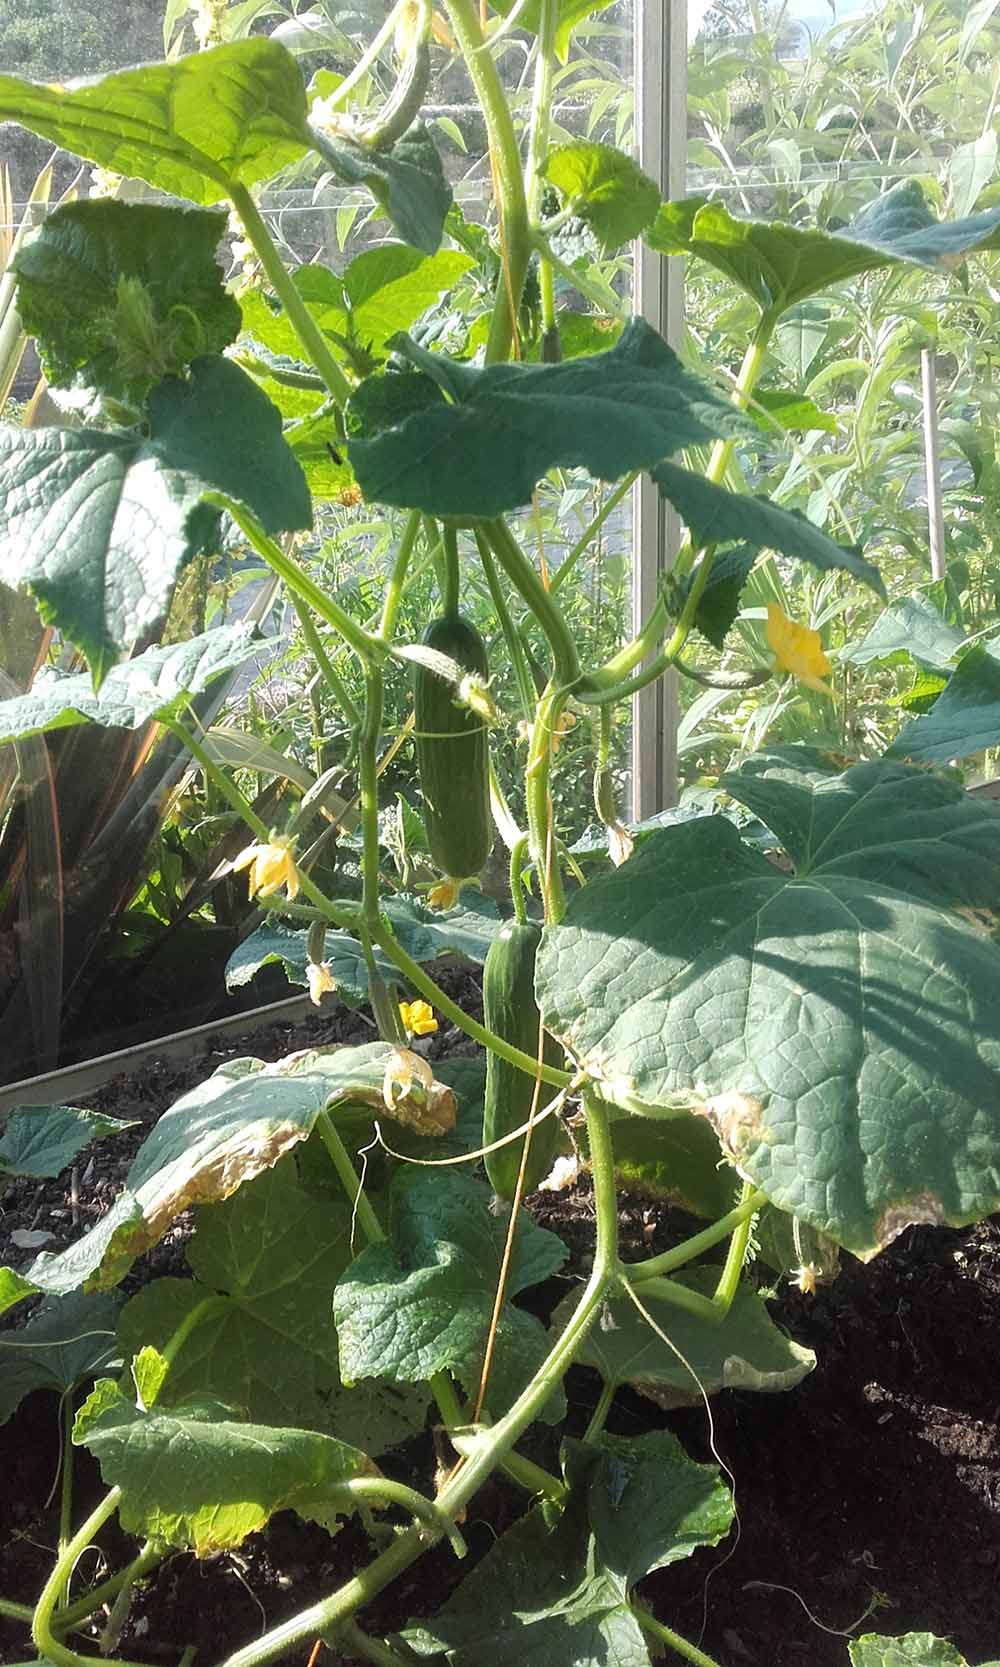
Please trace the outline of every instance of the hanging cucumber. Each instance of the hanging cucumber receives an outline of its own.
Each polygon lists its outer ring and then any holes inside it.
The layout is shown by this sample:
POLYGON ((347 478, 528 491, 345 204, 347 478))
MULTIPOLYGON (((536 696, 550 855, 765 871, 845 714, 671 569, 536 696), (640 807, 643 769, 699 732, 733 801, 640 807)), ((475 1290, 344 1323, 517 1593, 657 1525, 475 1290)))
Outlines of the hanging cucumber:
MULTIPOLYGON (((542 928, 535 923, 509 922, 492 943, 485 962, 483 980, 484 1022, 494 1033, 536 1058, 538 1046, 539 1014, 534 995, 534 966, 542 928)), ((536 1089, 533 1079, 527 1074, 489 1051, 487 1061, 483 1142, 485 1146, 527 1123, 536 1089)), ((559 1146, 560 1131, 558 1119, 551 1115, 533 1129, 525 1179, 525 1193, 533 1192, 551 1168, 559 1146)), ((509 1200, 514 1196, 524 1141, 513 1141, 484 1157, 487 1176, 500 1199, 509 1200)), ((545 1037, 544 1063, 561 1067, 563 1052, 549 1036, 545 1037)), ((539 1092, 537 1110, 547 1104, 552 1091, 544 1084, 539 1092)))
MULTIPOLYGON (((450 878, 463 879, 478 874, 489 857, 492 843, 487 730, 483 716, 458 703, 455 685, 425 664, 416 664, 413 678, 416 751, 430 851, 436 863, 450 878)), ((424 646, 446 656, 485 683, 488 669, 485 644, 474 624, 455 613, 432 622, 421 639, 424 646)))

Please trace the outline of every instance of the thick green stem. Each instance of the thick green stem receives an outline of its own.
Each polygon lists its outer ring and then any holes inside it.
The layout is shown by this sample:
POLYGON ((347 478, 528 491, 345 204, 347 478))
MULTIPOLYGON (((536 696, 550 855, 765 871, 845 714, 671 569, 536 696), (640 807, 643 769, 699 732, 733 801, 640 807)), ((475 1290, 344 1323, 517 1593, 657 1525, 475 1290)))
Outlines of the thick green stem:
POLYGON ((523 834, 518 839, 510 851, 509 882, 516 923, 523 925, 527 923, 527 919, 522 874, 529 847, 529 835, 523 834))
POLYGON ((410 1667, 411 1657, 404 1658, 380 1640, 372 1638, 352 1621, 348 1620, 341 1624, 331 1642, 363 1660, 372 1663, 374 1667, 410 1667))
POLYGON ((473 0, 446 0, 448 15, 484 115, 499 197, 497 205, 506 270, 500 274, 486 347, 485 363, 503 362, 509 359, 516 329, 516 313, 519 306, 531 250, 528 217, 518 143, 511 112, 497 67, 485 39, 473 0))
POLYGON ((608 1414, 611 1408, 618 1386, 612 1382, 605 1382, 595 1410, 589 1422, 583 1438, 585 1442, 593 1442, 604 1428, 608 1414))
POLYGON ((524 720, 530 724, 534 716, 537 695, 521 639, 511 616, 488 541, 478 528, 475 534, 477 546, 487 583, 501 629, 506 642, 517 684, 524 720))
POLYGON ((639 1606, 634 1606, 633 1613, 641 1628, 695 1667, 720 1667, 720 1663, 667 1626, 659 1621, 639 1606))
POLYGON ((379 922, 379 873, 380 855, 378 787, 378 745, 381 734, 384 704, 383 678, 381 668, 371 663, 366 670, 364 716, 358 739, 359 790, 363 848, 362 858, 363 916, 369 932, 379 922))
POLYGON ((352 393, 351 385, 332 352, 329 343, 310 313, 284 264, 250 193, 245 187, 231 182, 230 196, 249 239, 272 287, 279 298, 308 359, 320 374, 331 395, 342 408, 352 393))
POLYGON ((13 1601, 0 1598, 0 1617, 30 1625, 33 1619, 34 1611, 30 1606, 17 1603, 13 1601))
POLYGON ((644 1296, 662 1298, 712 1323, 719 1323, 726 1317, 736 1296, 745 1260, 753 1210, 747 1207, 760 1196, 745 1182, 741 1204, 741 1216, 732 1233, 726 1259, 713 1298, 707 1298, 661 1275, 647 1275, 640 1287, 644 1296))
POLYGON ((419 511, 412 511, 406 522, 393 568, 386 588, 378 637, 387 644, 394 636, 403 594, 406 577, 422 518, 419 511))
POLYGON ((687 1264, 731 1235, 767 1202, 764 1193, 754 1189, 736 1207, 710 1226, 670 1250, 638 1263, 626 1265, 624 1270, 632 1284, 638 1288, 648 1279, 666 1275, 687 1264))
POLYGON ((369 1244, 385 1243, 386 1235, 356 1173, 350 1156, 328 1111, 324 1110, 318 1115, 316 1127, 322 1141, 325 1146, 351 1205, 354 1217, 369 1244))
POLYGON ((113 1487, 61 1551, 39 1598, 32 1619, 32 1638, 40 1657, 58 1667, 138 1667, 139 1664, 118 1662, 112 1658, 87 1656, 73 1651, 60 1641, 53 1629, 58 1603, 76 1562, 117 1509, 121 1499, 121 1488, 113 1487))
POLYGON ((542 1080, 560 1088, 567 1087, 575 1080, 570 1073, 544 1064, 540 1066, 534 1057, 513 1046, 466 1014, 436 983, 419 963, 410 957, 396 938, 384 918, 371 936, 420 994, 474 1040, 533 1077, 540 1075, 542 1080))
POLYGON ((443 569, 442 612, 451 619, 459 613, 460 569, 456 528, 447 524, 442 527, 442 538, 444 558, 443 569))
POLYGON ((205 494, 205 501, 226 510, 237 523, 253 548, 284 583, 292 594, 298 597, 339 633, 365 664, 382 661, 385 657, 385 644, 365 630, 318 585, 295 559, 263 530, 257 521, 240 506, 224 496, 213 492, 205 494))
POLYGON ((484 524, 483 530, 493 552, 538 622, 546 637, 552 654, 556 680, 561 684, 573 685, 581 674, 575 641, 560 608, 544 585, 534 567, 525 557, 506 523, 501 518, 484 524))
POLYGON ((566 691, 550 685, 540 699, 532 728, 525 776, 527 821, 530 846, 542 892, 546 922, 558 924, 565 910, 565 897, 560 864, 557 857, 550 788, 552 760, 559 722, 568 697, 566 691))
MULTIPOLYGON (((62 1424, 60 1515, 58 1554, 62 1555, 72 1535, 73 1461, 74 1452, 72 1439, 74 1412, 72 1391, 67 1390, 62 1398, 61 1408, 62 1424)), ((69 1576, 59 1599, 57 1607, 61 1610, 67 1607, 69 1592, 69 1576)))

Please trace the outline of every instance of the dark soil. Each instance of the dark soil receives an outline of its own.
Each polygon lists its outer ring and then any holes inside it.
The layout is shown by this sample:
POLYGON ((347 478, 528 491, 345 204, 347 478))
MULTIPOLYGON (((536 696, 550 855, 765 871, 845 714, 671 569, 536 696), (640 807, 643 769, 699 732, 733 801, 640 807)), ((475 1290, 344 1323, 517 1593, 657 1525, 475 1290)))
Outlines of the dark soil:
MULTIPOLYGON (((643 1582, 642 1595, 656 1614, 729 1667, 847 1667, 846 1633, 928 1631, 950 1637, 973 1665, 1000 1654, 1000 1219, 965 1231, 913 1228, 867 1268, 848 1257, 838 1281, 809 1298, 783 1285, 771 1313, 795 1338, 816 1350, 820 1364, 805 1382, 787 1395, 722 1394, 713 1401, 714 1449, 734 1475, 741 1534, 643 1582)), ((234 1554, 200 1563, 185 1554, 169 1558, 134 1601, 113 1653, 156 1666, 177 1663, 184 1646, 196 1645, 198 1663, 215 1661, 331 1590, 372 1555, 361 1530, 350 1524, 334 1539, 287 1513, 234 1554)), ((4 1199, 0 1243, 16 1227, 49 1230, 54 1250, 99 1218, 116 1195, 135 1150, 160 1112, 226 1058, 248 1053, 275 1059, 294 1048, 372 1039, 366 1017, 332 1008, 293 1030, 284 1025, 182 1066, 153 1063, 91 1097, 91 1104, 143 1124, 124 1139, 95 1146, 77 1175, 11 1190, 4 1199)), ((50 1497, 59 1457, 54 1397, 36 1393, 0 1433, 1 1595, 31 1603, 48 1573, 57 1530, 57 1504, 50 1497)), ((385 1637, 412 1616, 432 1614, 467 1569, 440 1548, 429 1554, 360 1617, 368 1631, 385 1637)), ((698 1459, 713 1456, 705 1408, 664 1413, 627 1390, 617 1397, 608 1428, 626 1434, 668 1424, 698 1459)), ((535 1200, 539 1218, 569 1241, 577 1275, 592 1246, 592 1213, 585 1185, 572 1194, 535 1200)), ((498 1480, 482 1491, 464 1531, 473 1557, 482 1554, 522 1508, 523 1496, 498 1480)), ((627 1201, 621 1219, 626 1253, 649 1254, 676 1240, 685 1223, 670 1211, 627 1201)), ((382 1461, 385 1470, 427 1489, 435 1457, 429 1436, 382 1461)), ((130 1287, 164 1272, 180 1273, 184 1222, 131 1272, 130 1287)), ((594 1402, 596 1379, 575 1368, 568 1378, 571 1433, 582 1434, 594 1402)), ((101 1496, 100 1478, 87 1452, 76 1452, 76 1521, 101 1496)), ((13 1663, 31 1653, 24 1628, 0 1620, 0 1660, 13 1663)), ((100 1539, 111 1568, 127 1560, 132 1544, 112 1525, 100 1539)), ((472 1008, 478 996, 473 981, 457 971, 448 980, 452 994, 472 1008)), ((445 1027, 430 1045, 434 1054, 466 1050, 465 1039, 445 1027)), ((554 1463, 549 1433, 542 1431, 533 1455, 554 1463)), ((567 1287, 560 1279, 541 1293, 551 1306, 567 1287)), ((96 1573, 91 1551, 77 1582, 96 1573)), ((328 1652, 324 1659, 350 1667, 351 1658, 328 1652)), ((301 1652, 282 1658, 287 1667, 306 1660, 301 1652)))

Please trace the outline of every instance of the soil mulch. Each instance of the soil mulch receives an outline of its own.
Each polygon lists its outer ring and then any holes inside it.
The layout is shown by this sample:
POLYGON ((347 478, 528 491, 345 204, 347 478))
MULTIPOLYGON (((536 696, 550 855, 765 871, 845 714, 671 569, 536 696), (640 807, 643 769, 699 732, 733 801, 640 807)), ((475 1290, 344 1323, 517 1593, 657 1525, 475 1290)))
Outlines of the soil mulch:
MULTIPOLYGON (((626 1389, 617 1397, 608 1428, 626 1435, 667 1424, 697 1459, 721 1458, 735 1479, 740 1534, 644 1581, 641 1594, 656 1614, 729 1667, 847 1667, 847 1633, 929 1631, 951 1638, 973 1665, 1000 1655, 1000 1217, 968 1230, 913 1228, 866 1268, 847 1256, 839 1279, 810 1298, 783 1284, 771 1311, 777 1322, 818 1354, 818 1369, 793 1392, 771 1396, 731 1391, 712 1399, 712 1431, 703 1407, 665 1413, 626 1389)), ((333 1539, 287 1512, 235 1553, 201 1562, 185 1554, 168 1558, 134 1600, 112 1653, 160 1667, 194 1645, 197 1666, 217 1660, 330 1591, 372 1555, 362 1531, 351 1522, 333 1539)), ((226 1059, 250 1053, 272 1060, 295 1048, 373 1039, 366 1016, 332 1008, 293 1028, 284 1024, 185 1064, 152 1062, 89 1097, 88 1103, 142 1125, 120 1139, 98 1144, 57 1181, 14 1185, 0 1202, 0 1245, 17 1228, 51 1232, 54 1251, 98 1220, 116 1197, 135 1151, 162 1110, 226 1059)), ((0 1595, 32 1602, 51 1567, 59 1512, 53 1493, 59 1443, 54 1397, 38 1392, 0 1432, 0 1595)), ((367 1630, 384 1636, 415 1616, 432 1614, 469 1568, 438 1547, 359 1617, 367 1630)), ((584 1185, 573 1194, 535 1200, 538 1218, 568 1241, 575 1278, 593 1246, 591 1201, 584 1185)), ((472 1558, 483 1554, 523 1507, 523 1496, 498 1479, 484 1488, 464 1529, 472 1558)), ((621 1226, 626 1254, 653 1254, 684 1234, 678 1213, 632 1200, 624 1203, 621 1226)), ((380 1462, 388 1473, 426 1488, 435 1461, 431 1437, 422 1437, 380 1462)), ((181 1273, 184 1221, 129 1274, 128 1289, 164 1273, 181 1273)), ((567 1380, 570 1434, 582 1434, 595 1401, 596 1378, 575 1368, 567 1380)), ((103 1491, 95 1462, 80 1449, 75 1455, 76 1522, 103 1491)), ((0 1620, 0 1662, 21 1661, 32 1652, 23 1628, 0 1620)), ((479 999, 474 980, 457 970, 441 980, 472 1012, 479 999)), ((100 1540, 113 1568, 135 1549, 113 1524, 100 1540)), ((466 1039, 445 1026, 430 1044, 433 1056, 467 1051, 466 1039)), ((524 1449, 553 1464, 552 1436, 535 1431, 524 1449)), ((538 1293, 551 1307, 568 1286, 562 1278, 538 1293)), ((304 1651, 283 1656, 283 1667, 306 1662, 304 1651)), ((329 1651, 322 1659, 352 1667, 351 1659, 329 1651)))

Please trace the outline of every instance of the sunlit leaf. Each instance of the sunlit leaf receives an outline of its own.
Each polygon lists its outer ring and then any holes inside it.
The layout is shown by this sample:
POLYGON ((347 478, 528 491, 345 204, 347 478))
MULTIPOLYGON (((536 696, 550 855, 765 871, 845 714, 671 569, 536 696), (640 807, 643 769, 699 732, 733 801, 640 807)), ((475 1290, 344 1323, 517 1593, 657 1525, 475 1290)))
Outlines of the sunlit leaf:
POLYGON ((660 189, 627 155, 611 146, 582 140, 550 150, 542 170, 544 177, 560 191, 567 207, 588 224, 605 253, 611 253, 638 237, 652 221, 660 205, 660 189))
POLYGON ((923 764, 942 763, 965 758, 1000 743, 1000 659, 980 642, 968 650, 958 662, 947 683, 928 712, 904 727, 888 751, 888 756, 923 764))
POLYGON ((47 377, 58 387, 76 381, 119 398, 144 399, 150 385, 165 375, 176 375, 198 356, 219 353, 235 339, 240 327, 240 307, 225 287, 216 252, 227 222, 223 213, 99 198, 62 204, 11 263, 17 276, 17 307, 25 330, 36 338, 47 377), (128 308, 121 286, 136 286, 140 293, 128 308), (143 298, 149 313, 135 319, 143 298))
POLYGON ((445 219, 452 202, 452 193, 431 134, 418 122, 389 150, 380 150, 341 135, 330 135, 313 128, 313 143, 333 171, 347 185, 365 185, 405 242, 432 256, 440 247, 445 219))
MULTIPOLYGON (((25 1105, 12 1107, 0 1116, 0 1172, 38 1178, 49 1178, 60 1175, 91 1142, 121 1133, 136 1126, 135 1120, 123 1120, 90 1110, 68 1106, 25 1105)), ((0 716, 5 708, 0 704, 0 716)))
POLYGON ((201 205, 224 199, 232 182, 247 187, 272 176, 282 167, 299 159, 310 148, 303 81, 294 59, 280 45, 260 36, 184 57, 171 64, 147 65, 92 81, 59 86, 0 76, 0 121, 16 121, 72 153, 128 177, 138 178, 165 192, 201 205))
POLYGON ((970 1223, 992 1212, 1000 1201, 1000 1020, 993 995, 1000 977, 1000 946, 984 933, 975 911, 1000 904, 1000 806, 967 797, 956 780, 885 760, 844 769, 826 754, 792 747, 760 755, 723 779, 727 791, 773 829, 791 861, 786 873, 744 842, 728 819, 713 816, 652 834, 620 871, 599 875, 571 899, 562 925, 545 929, 535 972, 544 1022, 618 1105, 663 1105, 675 1093, 696 1093, 735 1163, 777 1204, 864 1257, 872 1255, 912 1222, 970 1223))
POLYGON ((77 1414, 73 1444, 87 1446, 98 1460, 105 1484, 122 1488, 119 1516, 125 1531, 206 1557, 237 1546, 251 1533, 260 1530, 277 1511, 290 1509, 334 1532, 339 1519, 352 1508, 341 1487, 353 1477, 374 1473, 374 1464, 358 1449, 316 1432, 233 1421, 226 1408, 210 1403, 188 1403, 182 1408, 142 1411, 105 1379, 77 1414))
POLYGON ((946 620, 927 595, 917 592, 912 595, 892 601, 859 642, 847 646, 841 653, 841 658, 862 666, 881 659, 894 664, 904 664, 911 658, 924 665, 940 670, 949 667, 966 633, 946 620))

